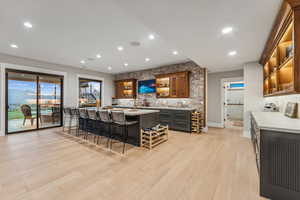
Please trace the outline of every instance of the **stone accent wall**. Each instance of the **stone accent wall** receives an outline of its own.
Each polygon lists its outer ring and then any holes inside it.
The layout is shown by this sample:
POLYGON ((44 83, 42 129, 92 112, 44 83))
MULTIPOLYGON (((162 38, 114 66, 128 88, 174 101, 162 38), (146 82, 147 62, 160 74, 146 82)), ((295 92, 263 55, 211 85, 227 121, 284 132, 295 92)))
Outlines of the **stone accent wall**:
MULTIPOLYGON (((156 98, 156 94, 137 94, 137 104, 141 105, 145 97, 150 104, 150 106, 179 106, 196 108, 197 110, 202 111, 204 110, 204 105, 205 79, 205 69, 200 67, 196 63, 189 61, 191 62, 187 62, 170 65, 160 67, 147 70, 126 73, 120 74, 115 75, 115 80, 129 79, 132 78, 139 80, 144 80, 155 79, 155 75, 173 73, 173 72, 190 71, 190 98, 166 98, 168 99, 160 98, 156 98)), ((130 106, 134 106, 134 100, 130 99, 119 99, 117 101, 119 105, 130 106)))

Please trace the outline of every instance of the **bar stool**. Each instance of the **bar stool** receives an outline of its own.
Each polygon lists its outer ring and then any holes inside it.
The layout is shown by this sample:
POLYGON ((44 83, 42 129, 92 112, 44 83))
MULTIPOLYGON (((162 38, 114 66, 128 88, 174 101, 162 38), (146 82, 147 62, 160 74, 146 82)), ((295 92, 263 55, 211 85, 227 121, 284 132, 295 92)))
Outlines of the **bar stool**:
MULTIPOLYGON (((115 133, 112 134, 112 139, 114 138, 115 136, 119 136, 123 143, 123 153, 124 155, 125 147, 126 143, 128 139, 128 127, 134 125, 138 123, 138 121, 127 121, 125 115, 126 114, 122 111, 113 111, 111 112, 112 116, 113 124, 117 126, 118 127, 122 128, 122 132, 121 135, 119 135, 115 133)), ((112 140, 111 141, 110 146, 112 150, 112 140)))
POLYGON ((79 108, 79 130, 83 131, 84 133, 84 139, 86 138, 88 134, 87 127, 88 118, 88 114, 86 110, 86 109, 81 108, 80 110, 79 108))
MULTIPOLYGON (((111 139, 111 131, 112 121, 111 117, 109 113, 109 111, 105 110, 101 110, 97 112, 97 115, 101 123, 103 123, 103 129, 100 129, 99 134, 100 135, 101 133, 101 136, 106 136, 107 138, 107 148, 108 148, 110 137, 111 139)), ((99 141, 99 137, 97 142, 98 143, 99 141)))
POLYGON ((94 141, 95 143, 95 139, 97 135, 97 128, 96 130, 97 126, 96 128, 97 119, 96 110, 89 110, 87 111, 88 115, 87 128, 87 132, 93 134, 94 136, 94 141))
MULTIPOLYGON (((70 121, 71 117, 71 108, 65 107, 67 108, 63 108, 63 114, 64 114, 63 118, 64 116, 63 121, 63 131, 65 131, 67 119, 68 120, 70 121)), ((68 127, 70 131, 70 122, 69 124, 69 127, 68 127)))
POLYGON ((71 122, 70 122, 72 125, 74 119, 75 121, 75 125, 71 126, 74 127, 76 128, 76 136, 80 135, 79 134, 79 119, 80 115, 79 110, 78 108, 72 108, 71 111, 71 122))

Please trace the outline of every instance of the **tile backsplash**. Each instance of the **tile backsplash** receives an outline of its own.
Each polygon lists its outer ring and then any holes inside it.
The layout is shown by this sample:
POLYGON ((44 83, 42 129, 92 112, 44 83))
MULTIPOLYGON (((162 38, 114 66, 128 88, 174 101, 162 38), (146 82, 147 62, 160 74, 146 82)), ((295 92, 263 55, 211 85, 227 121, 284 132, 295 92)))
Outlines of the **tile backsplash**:
POLYGON ((272 103, 276 104, 277 107, 278 105, 280 113, 281 112, 284 112, 287 104, 289 102, 294 102, 298 103, 298 117, 300 117, 300 94, 294 94, 296 95, 292 95, 280 96, 270 97, 264 98, 264 103, 272 103))
POLYGON ((145 98, 150 105, 150 106, 167 107, 165 106, 180 107, 191 107, 196 109, 200 111, 204 111, 204 106, 203 101, 204 103, 205 81, 205 69, 200 67, 196 63, 189 61, 191 62, 187 62, 170 65, 160 67, 147 70, 138 71, 134 72, 119 74, 115 75, 115 80, 129 79, 132 78, 139 80, 145 80, 154 79, 156 75, 161 74, 165 74, 183 71, 190 71, 190 98, 169 98, 171 99, 156 98, 156 94, 137 94, 137 100, 129 99, 118 99, 117 102, 120 105, 128 106, 132 106, 135 104, 140 106, 143 102, 145 98))

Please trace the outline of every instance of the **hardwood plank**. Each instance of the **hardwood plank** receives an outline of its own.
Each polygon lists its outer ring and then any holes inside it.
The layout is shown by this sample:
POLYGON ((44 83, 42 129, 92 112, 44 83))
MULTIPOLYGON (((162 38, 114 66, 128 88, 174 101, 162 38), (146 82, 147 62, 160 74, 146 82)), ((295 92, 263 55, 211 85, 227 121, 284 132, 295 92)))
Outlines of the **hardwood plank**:
MULTIPOLYGON (((208 133, 199 135, 195 134, 191 135, 186 133, 171 131, 169 140, 150 151, 142 148, 129 146, 125 156, 105 150, 105 141, 99 146, 84 142, 71 136, 61 133, 61 129, 52 129, 8 136, 0 138, 0 197, 6 200, 38 200, 42 199, 69 200, 103 199, 108 200, 122 199, 139 200, 161 199, 184 200, 204 199, 211 200, 247 200, 264 199, 259 197, 258 190, 259 181, 253 151, 250 140, 241 136, 242 132, 240 129, 215 129, 211 128, 208 133)), ((116 143, 113 147, 118 153, 122 149, 122 145, 116 143)))

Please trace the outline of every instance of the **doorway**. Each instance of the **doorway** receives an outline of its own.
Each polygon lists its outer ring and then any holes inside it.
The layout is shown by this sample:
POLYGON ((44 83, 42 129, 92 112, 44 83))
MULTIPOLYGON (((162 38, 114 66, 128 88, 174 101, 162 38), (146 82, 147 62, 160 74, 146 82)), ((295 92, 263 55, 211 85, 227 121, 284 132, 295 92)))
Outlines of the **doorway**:
POLYGON ((63 94, 63 77, 55 75, 43 74, 32 72, 15 70, 7 69, 5 75, 6 73, 6 121, 5 119, 6 126, 6 134, 17 133, 53 127, 57 127, 62 126, 62 116, 63 94))
POLYGON ((233 128, 233 127, 237 128, 241 128, 243 127, 243 123, 244 103, 244 82, 242 81, 237 81, 235 82, 224 82, 224 122, 225 128, 233 128))

